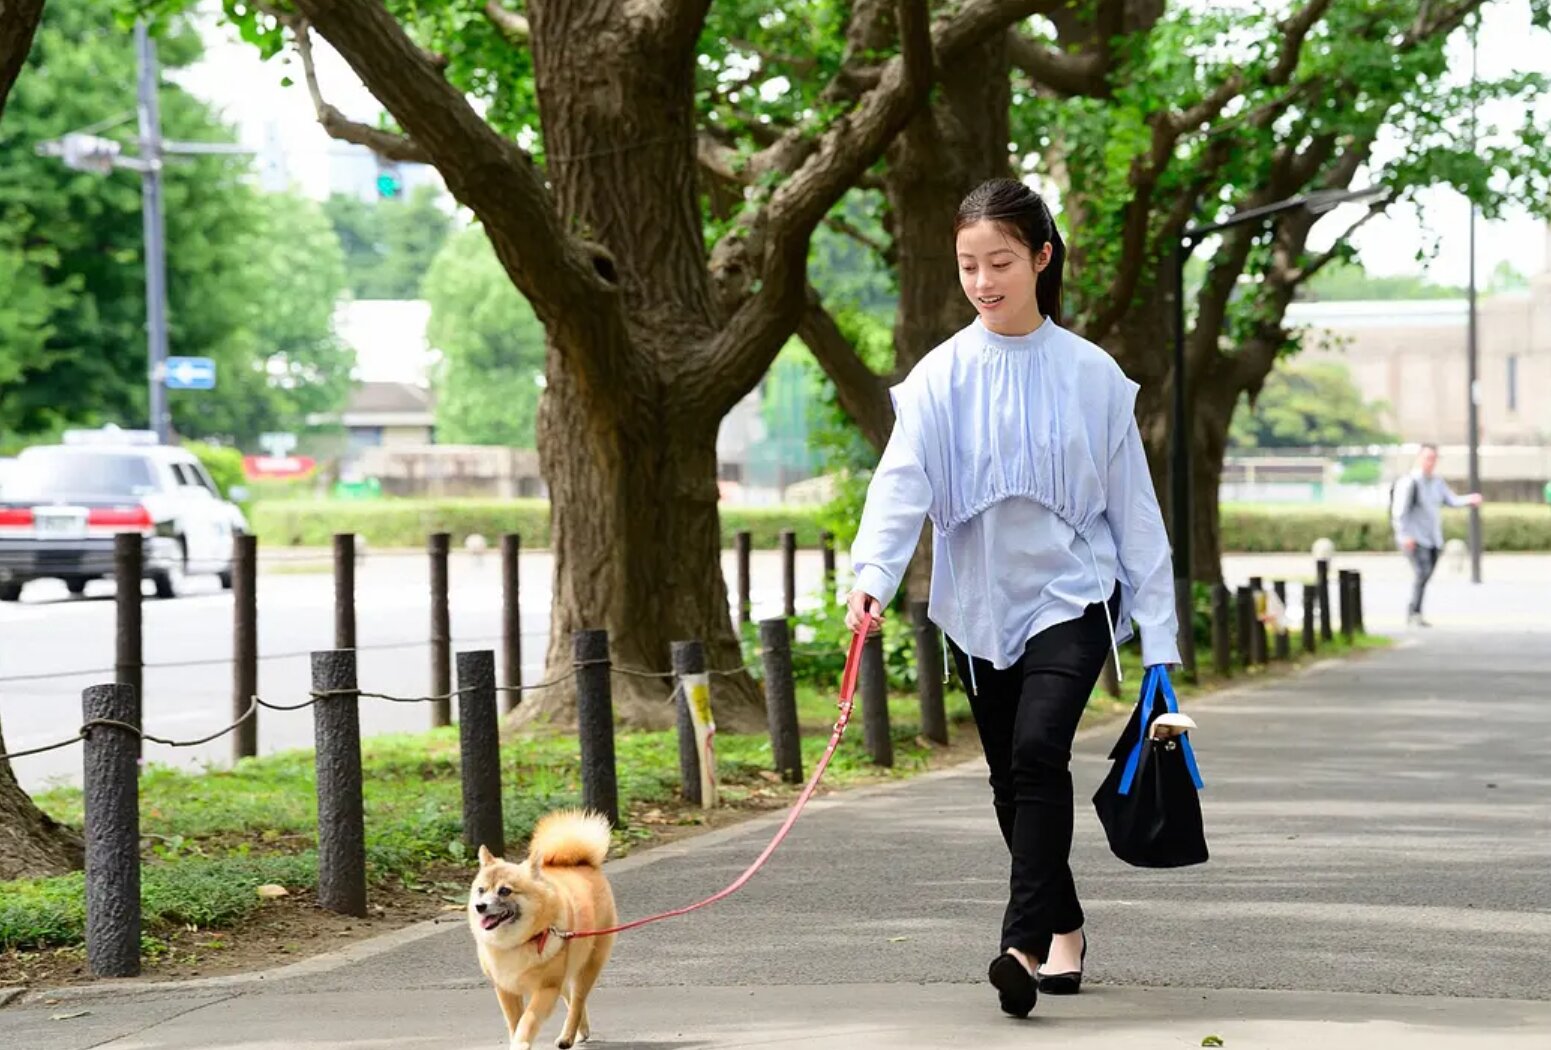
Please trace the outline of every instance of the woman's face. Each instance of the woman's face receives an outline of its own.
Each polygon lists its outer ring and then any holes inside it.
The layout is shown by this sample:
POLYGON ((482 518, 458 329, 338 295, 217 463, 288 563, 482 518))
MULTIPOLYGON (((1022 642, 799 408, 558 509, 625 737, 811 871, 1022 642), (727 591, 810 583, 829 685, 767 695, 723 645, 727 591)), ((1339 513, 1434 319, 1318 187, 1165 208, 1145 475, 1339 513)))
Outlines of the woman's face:
POLYGON ((1037 274, 1049 264, 1052 249, 1048 242, 1036 253, 994 221, 982 220, 960 229, 956 242, 957 260, 962 289, 988 329, 1004 334, 1023 334, 1037 327, 1041 319, 1035 296, 1037 274))

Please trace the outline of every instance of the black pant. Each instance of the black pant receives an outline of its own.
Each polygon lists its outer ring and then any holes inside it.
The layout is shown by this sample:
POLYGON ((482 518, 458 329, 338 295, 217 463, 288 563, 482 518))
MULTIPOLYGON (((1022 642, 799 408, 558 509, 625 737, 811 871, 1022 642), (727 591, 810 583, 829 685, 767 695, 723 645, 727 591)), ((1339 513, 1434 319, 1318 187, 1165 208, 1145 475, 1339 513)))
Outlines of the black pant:
POLYGON ((1407 553, 1414 571, 1414 580, 1411 600, 1408 611, 1412 615, 1417 616, 1421 615, 1424 592, 1428 582, 1435 569, 1441 553, 1440 548, 1418 544, 1407 553))
MULTIPOLYGON (((1010 894, 1004 917, 1001 950, 1014 947, 1042 961, 1048 956, 1051 935, 1075 931, 1085 922, 1069 864, 1074 818, 1073 783, 1069 767, 1073 740, 1080 718, 1110 650, 1111 640, 1103 605, 1094 602, 1081 618, 1053 626, 1030 639, 1020 660, 1007 670, 996 671, 988 660, 974 659, 976 689, 970 702, 988 765, 996 815, 1011 856, 1010 894)), ((955 644, 951 647, 961 682, 969 689, 970 677, 965 655, 955 644)), ((1110 616, 1118 615, 1119 592, 1110 601, 1110 616)))

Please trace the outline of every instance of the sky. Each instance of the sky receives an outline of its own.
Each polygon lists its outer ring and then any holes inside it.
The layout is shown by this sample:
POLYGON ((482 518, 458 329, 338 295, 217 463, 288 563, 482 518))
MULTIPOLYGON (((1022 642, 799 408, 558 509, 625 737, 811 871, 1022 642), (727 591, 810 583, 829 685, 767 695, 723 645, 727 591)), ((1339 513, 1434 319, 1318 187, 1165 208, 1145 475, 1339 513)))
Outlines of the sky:
MULTIPOLYGON (((330 191, 331 162, 338 178, 338 146, 319 129, 297 64, 263 63, 254 50, 218 24, 219 2, 208 0, 201 4, 208 50, 203 62, 175 77, 186 88, 216 106, 237 127, 240 141, 257 149, 273 138, 284 150, 287 175, 307 194, 322 197, 330 191), (290 74, 298 83, 282 88, 281 79, 290 74)), ((1439 284, 1462 285, 1466 282, 1469 206, 1463 197, 1449 190, 1424 191, 1417 207, 1402 207, 1362 228, 1354 237, 1363 263, 1372 273, 1384 275, 1424 273, 1439 284), (1428 264, 1416 258, 1437 239, 1439 255, 1428 264)), ((1529 0, 1497 0, 1486 9, 1480 37, 1480 71, 1483 76, 1532 71, 1551 75, 1551 36, 1529 30, 1529 0)), ((1477 222, 1477 277, 1484 284, 1501 261, 1530 276, 1551 269, 1551 236, 1543 224, 1521 211, 1494 222, 1477 222)), ((373 122, 381 108, 348 67, 326 44, 315 42, 323 97, 353 118, 373 122)), ((1362 214, 1356 207, 1334 210, 1317 227, 1310 245, 1318 250, 1329 244, 1362 214)), ((1456 35, 1450 73, 1462 83, 1469 77, 1470 51, 1463 34, 1456 35)), ((1541 99, 1538 112, 1551 135, 1551 99, 1541 99)), ((1483 122, 1500 115, 1482 111, 1483 122)))

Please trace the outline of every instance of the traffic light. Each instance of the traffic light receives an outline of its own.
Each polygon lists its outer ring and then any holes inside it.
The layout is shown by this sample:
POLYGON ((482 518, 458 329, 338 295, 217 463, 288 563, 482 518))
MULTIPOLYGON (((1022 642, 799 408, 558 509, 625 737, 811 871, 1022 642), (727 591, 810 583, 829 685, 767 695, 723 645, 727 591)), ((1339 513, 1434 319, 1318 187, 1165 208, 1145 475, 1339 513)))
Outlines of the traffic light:
POLYGON ((402 173, 398 162, 378 155, 375 183, 379 200, 397 199, 401 195, 403 188, 402 173))

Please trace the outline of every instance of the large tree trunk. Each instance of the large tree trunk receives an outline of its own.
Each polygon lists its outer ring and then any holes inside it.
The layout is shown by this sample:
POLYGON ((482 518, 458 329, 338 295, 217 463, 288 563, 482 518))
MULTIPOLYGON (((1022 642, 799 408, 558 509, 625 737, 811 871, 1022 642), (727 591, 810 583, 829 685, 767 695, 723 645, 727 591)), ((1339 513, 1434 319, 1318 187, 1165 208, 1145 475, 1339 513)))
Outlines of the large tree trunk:
POLYGON ((0 0, 0 117, 3 115, 8 94, 26 59, 42 12, 44 0, 0 0))
MULTIPOLYGON (((562 355, 551 353, 550 382, 540 410, 538 439, 551 499, 555 561, 548 668, 561 669, 572 664, 572 631, 608 626, 615 666, 663 671, 670 667, 670 642, 697 638, 705 642, 709 669, 737 668, 742 655, 731 625, 726 587, 720 568, 720 536, 715 479, 715 420, 644 406, 639 426, 619 427, 606 417, 588 416, 562 355)), ((616 717, 625 724, 661 728, 674 724, 671 681, 621 674, 612 679, 616 717)), ((722 729, 756 731, 765 721, 761 695, 746 674, 715 678, 716 719, 722 729)), ((520 718, 568 723, 574 719, 574 694, 567 686, 529 695, 519 707, 520 718)))
MULTIPOLYGON (((671 641, 697 639, 706 643, 709 668, 734 668, 741 662, 720 567, 715 448, 718 419, 696 410, 697 400, 725 376, 683 376, 694 354, 715 336, 720 321, 707 273, 696 186, 693 49, 631 47, 652 37, 613 34, 613 16, 577 3, 539 7, 533 44, 553 190, 559 212, 599 246, 598 267, 624 298, 627 341, 616 350, 621 367, 601 387, 580 363, 587 352, 552 334, 538 432, 542 469, 550 491, 555 568, 547 666, 554 671, 572 664, 572 631, 607 627, 614 665, 660 673, 669 670, 671 641)), ((612 679, 616 716, 625 724, 663 728, 675 722, 671 680, 622 674, 612 679)), ((723 727, 748 730, 764 723, 762 695, 747 674, 716 678, 717 718, 723 727)), ((527 697, 520 717, 568 724, 575 719, 574 691, 570 683, 527 697)))
POLYGON ((1218 377, 1210 377, 1197 388, 1192 405, 1191 479, 1194 507, 1192 518, 1192 574, 1195 581, 1214 584, 1222 580, 1221 558, 1222 554, 1219 493, 1231 419, 1240 392, 1238 384, 1218 377))
MULTIPOLYGON (((59 824, 40 810, 20 787, 8 762, 0 760, 0 881, 57 875, 82 868, 84 861, 83 843, 79 835, 72 830, 59 824)), ((7 749, 0 731, 0 755, 7 749)))

